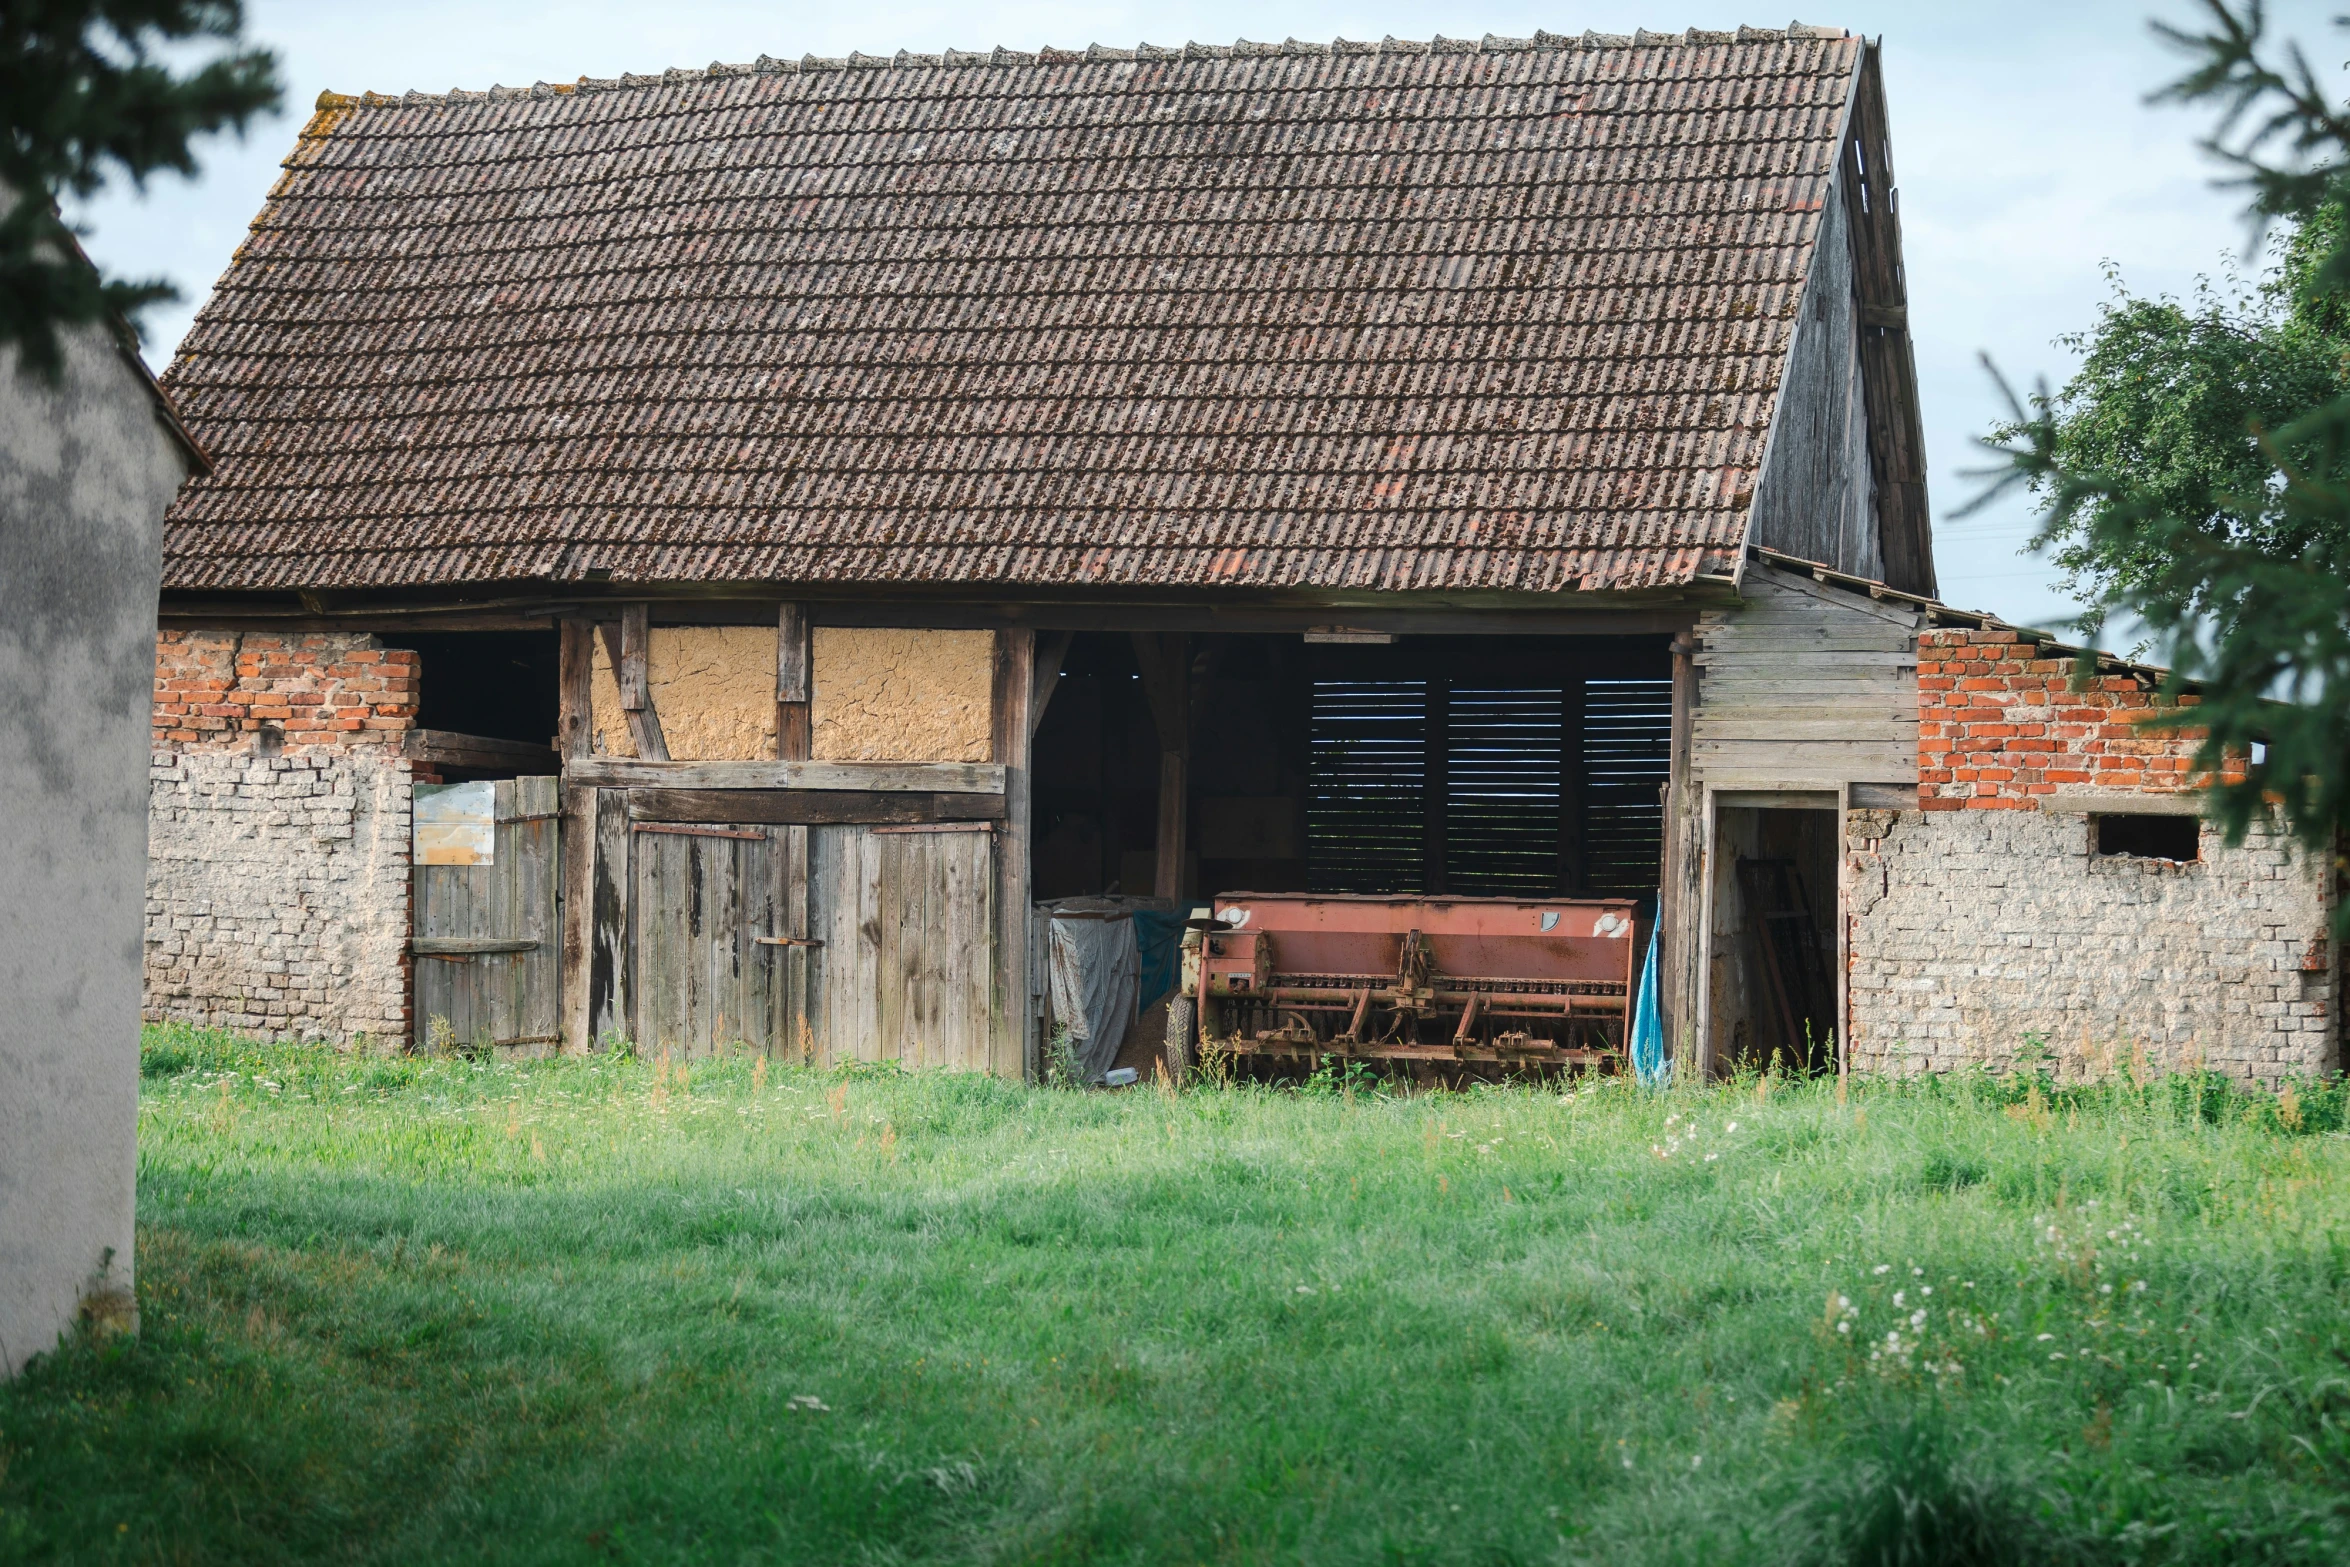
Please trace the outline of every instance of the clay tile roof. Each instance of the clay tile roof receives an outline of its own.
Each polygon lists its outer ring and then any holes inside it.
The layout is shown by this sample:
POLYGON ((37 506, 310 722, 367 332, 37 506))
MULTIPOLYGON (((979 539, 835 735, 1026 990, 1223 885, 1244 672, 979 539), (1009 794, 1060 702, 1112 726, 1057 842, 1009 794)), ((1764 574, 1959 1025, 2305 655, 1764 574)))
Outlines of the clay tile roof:
POLYGON ((249 237, 187 337, 166 382, 217 471, 190 484, 170 516, 166 585, 182 589, 345 587, 575 579, 1352 589, 1600 590, 1673 584, 1732 568, 1862 43, 1831 28, 1706 33, 853 56, 441 95, 323 97, 249 237))

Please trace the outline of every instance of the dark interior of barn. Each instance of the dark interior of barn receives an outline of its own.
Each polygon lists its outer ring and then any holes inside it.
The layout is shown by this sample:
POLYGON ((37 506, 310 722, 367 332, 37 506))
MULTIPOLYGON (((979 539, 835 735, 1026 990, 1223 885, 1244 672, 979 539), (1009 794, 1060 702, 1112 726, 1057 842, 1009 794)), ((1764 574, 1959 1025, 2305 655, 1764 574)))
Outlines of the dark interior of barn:
POLYGON ((1308 639, 1294 634, 1193 635, 1180 645, 1189 723, 1161 726, 1145 672, 1162 639, 1084 632, 1069 639, 1033 744, 1033 889, 1040 900, 1106 892, 1145 896, 1166 885, 1156 866, 1162 779, 1183 780, 1185 857, 1174 892, 1192 900, 1234 890, 1468 896, 1653 898, 1659 871, 1662 789, 1670 756, 1670 676, 1667 638, 1451 637, 1308 639), (1181 767, 1170 773, 1164 727, 1187 727, 1181 767))
POLYGON ((437 734, 548 749, 543 763, 520 753, 500 754, 452 750, 432 758, 430 775, 447 783, 555 772, 554 744, 560 721, 560 658, 558 633, 550 631, 401 632, 385 636, 384 646, 417 652, 420 666, 416 729, 437 734))

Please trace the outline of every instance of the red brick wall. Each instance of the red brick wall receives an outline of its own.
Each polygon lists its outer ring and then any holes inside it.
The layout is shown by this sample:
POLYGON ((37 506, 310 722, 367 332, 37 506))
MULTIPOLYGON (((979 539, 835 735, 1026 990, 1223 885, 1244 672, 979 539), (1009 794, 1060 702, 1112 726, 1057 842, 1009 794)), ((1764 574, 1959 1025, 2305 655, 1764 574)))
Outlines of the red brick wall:
POLYGON ((396 743, 416 723, 419 677, 418 655, 409 650, 377 648, 373 637, 346 633, 258 633, 164 631, 158 637, 153 718, 154 744, 163 751, 246 749, 265 723, 278 725, 287 749, 396 743))
POLYGON ((1926 630, 1919 636, 1920 805, 1923 810, 2032 809, 2035 799, 2065 787, 2173 792, 2197 786, 2192 759, 2201 739, 2199 730, 2142 729, 2136 721, 2170 703, 2130 674, 2099 675, 2080 691, 2072 688, 2073 659, 2050 655, 2006 630, 1926 630))

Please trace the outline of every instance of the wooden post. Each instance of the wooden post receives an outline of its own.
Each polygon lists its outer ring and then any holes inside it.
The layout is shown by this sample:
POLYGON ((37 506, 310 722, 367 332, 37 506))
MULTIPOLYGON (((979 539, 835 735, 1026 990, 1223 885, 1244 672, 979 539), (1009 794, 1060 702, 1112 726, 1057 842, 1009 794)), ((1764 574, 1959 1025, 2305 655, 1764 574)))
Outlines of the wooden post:
POLYGON ((1696 694, 1695 639, 1685 632, 1672 642, 1672 703, 1669 775, 1666 791, 1664 872, 1660 889, 1660 916, 1664 922, 1664 946, 1660 993, 1668 1050, 1681 1076, 1702 1078, 1704 1042, 1699 1038, 1701 969, 1706 943, 1701 924, 1705 910, 1703 789, 1692 773, 1692 715, 1696 694))
POLYGON ((1142 680, 1150 704, 1161 747, 1153 896, 1169 899, 1182 897, 1187 811, 1190 688, 1188 636, 1182 633, 1136 633, 1132 634, 1142 680))
POLYGON ((1034 686, 1035 636, 1029 629, 1009 629, 996 632, 992 701, 991 748, 993 759, 1005 767, 1005 816, 997 838, 996 1001, 991 1043, 991 1070, 999 1076, 1032 1078, 1034 1049, 1028 1012, 1030 868, 1030 712, 1034 686))
POLYGON ((639 603, 624 606, 616 646, 609 626, 600 627, 614 671, 622 708, 640 759, 670 760, 649 685, 649 605, 639 603))
POLYGON ((1061 673, 1074 638, 1074 632, 1062 631, 1041 636, 1037 638, 1028 717, 1031 738, 1040 726, 1047 708, 1057 690, 1061 673))
POLYGON ((811 634, 805 605, 787 602, 779 607, 777 654, 777 759, 782 760, 809 760, 812 755, 812 725, 811 634))
MULTIPOLYGON (((590 940, 595 872, 595 790, 565 783, 561 792, 559 894, 561 913, 559 960, 559 1029, 562 1049, 582 1053, 593 1046, 595 1033, 590 1002, 590 940)), ((592 629, 586 621, 564 619, 559 625, 559 706, 558 743, 564 764, 588 756, 591 742, 590 683, 592 672, 592 629)))
POLYGON ((587 757, 591 751, 592 731, 591 691, 593 659, 592 628, 588 621, 567 619, 559 624, 559 709, 558 742, 565 763, 587 757))
POLYGON ((634 1026, 630 965, 633 956, 631 832, 626 789, 604 788, 595 790, 594 878, 589 903, 591 922, 588 943, 588 1016, 597 1038, 609 1033, 633 1038, 634 1026))

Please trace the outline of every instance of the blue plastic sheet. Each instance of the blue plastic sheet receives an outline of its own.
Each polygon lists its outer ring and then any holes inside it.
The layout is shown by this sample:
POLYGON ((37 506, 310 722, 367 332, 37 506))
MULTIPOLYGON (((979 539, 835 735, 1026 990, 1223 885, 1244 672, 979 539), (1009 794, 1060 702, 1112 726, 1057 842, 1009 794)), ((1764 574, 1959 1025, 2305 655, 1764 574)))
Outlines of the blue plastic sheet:
POLYGON ((1633 1069, 1637 1080, 1645 1086, 1660 1086, 1670 1078, 1670 1065, 1666 1058, 1658 991, 1658 934, 1661 925, 1652 929, 1651 940, 1643 966, 1630 1029, 1630 1045, 1633 1069))
POLYGON ((1181 935, 1186 916, 1181 912, 1138 909, 1133 910, 1132 917, 1140 964, 1138 1010, 1146 1010, 1160 998, 1175 989, 1179 979, 1181 935))

